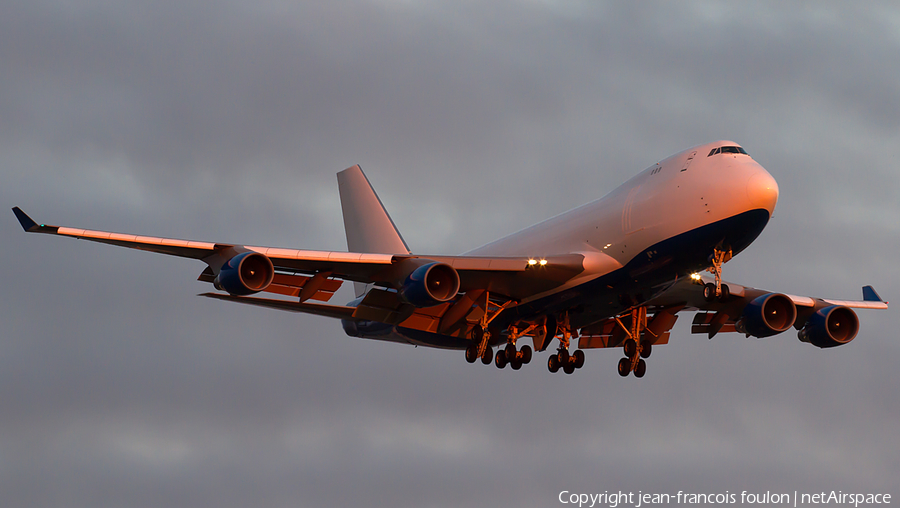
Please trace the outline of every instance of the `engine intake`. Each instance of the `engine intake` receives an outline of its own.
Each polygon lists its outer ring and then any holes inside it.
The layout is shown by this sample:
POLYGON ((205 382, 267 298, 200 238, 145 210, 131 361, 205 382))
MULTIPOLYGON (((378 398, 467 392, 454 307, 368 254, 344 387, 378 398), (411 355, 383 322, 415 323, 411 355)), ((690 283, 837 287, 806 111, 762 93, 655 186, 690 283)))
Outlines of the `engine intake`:
POLYGON ((432 262, 418 267, 408 276, 399 291, 401 298, 408 303, 418 308, 431 307, 450 300, 454 298, 460 289, 460 281, 458 273, 448 264, 436 262, 432 262))
POLYGON ((274 277, 274 268, 270 259, 265 255, 254 252, 244 252, 229 259, 221 268, 213 283, 217 289, 227 291, 230 295, 245 296, 265 290, 271 283, 274 277))
POLYGON ((853 310, 845 306, 834 305, 820 309, 810 317, 803 329, 798 332, 798 337, 801 341, 810 343, 820 348, 828 348, 847 344, 855 338, 859 328, 858 318, 853 310))
POLYGON ((792 300, 784 294, 770 293, 757 297, 744 307, 742 318, 736 324, 737 331, 759 338, 769 337, 785 331, 794 324, 797 314, 796 308, 792 300))

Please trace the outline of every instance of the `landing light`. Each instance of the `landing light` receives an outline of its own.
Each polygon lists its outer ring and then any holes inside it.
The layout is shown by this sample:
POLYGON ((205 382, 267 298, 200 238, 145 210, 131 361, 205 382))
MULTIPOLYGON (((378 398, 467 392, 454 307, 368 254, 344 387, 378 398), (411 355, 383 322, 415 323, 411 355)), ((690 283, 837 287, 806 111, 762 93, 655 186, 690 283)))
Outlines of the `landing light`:
POLYGON ((545 259, 541 259, 539 263, 541 267, 547 265, 547 260, 545 259))
POLYGON ((528 265, 531 266, 533 266, 537 264, 538 262, 537 260, 533 259, 529 259, 528 261, 528 265))
POLYGON ((696 273, 692 273, 690 276, 693 281, 699 281, 701 280, 701 276, 700 274, 695 272, 696 273))

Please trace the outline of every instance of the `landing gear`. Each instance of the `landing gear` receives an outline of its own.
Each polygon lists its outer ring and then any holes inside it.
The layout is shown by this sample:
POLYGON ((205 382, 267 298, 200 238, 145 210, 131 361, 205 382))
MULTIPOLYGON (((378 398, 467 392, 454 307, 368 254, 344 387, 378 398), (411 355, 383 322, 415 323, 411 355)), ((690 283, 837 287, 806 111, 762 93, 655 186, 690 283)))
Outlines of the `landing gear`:
POLYGON ((495 365, 502 370, 508 363, 513 370, 519 370, 522 365, 530 362, 532 358, 532 348, 527 345, 523 345, 522 349, 517 351, 514 343, 508 343, 506 347, 498 351, 495 358, 495 365))
MULTIPOLYGON (((467 362, 473 363, 480 357, 483 364, 488 365, 494 361, 494 355, 490 343, 491 333, 488 327, 491 322, 508 306, 513 303, 511 300, 501 304, 497 304, 489 299, 488 291, 484 291, 478 298, 474 304, 485 311, 479 323, 473 327, 470 333, 470 342, 466 349, 465 354, 467 362)), ((505 364, 512 359, 505 358, 501 359, 497 358, 497 363, 498 367, 505 364)))
POLYGON ((623 351, 626 356, 618 361, 617 370, 620 376, 625 377, 633 371, 636 378, 642 378, 646 372, 646 363, 643 359, 649 357, 652 351, 652 341, 640 341, 642 333, 654 334, 647 326, 647 312, 645 307, 639 307, 631 310, 630 326, 626 327, 617 316, 616 320, 629 337, 623 342, 623 351))
POLYGON ((553 373, 558 372, 560 368, 567 374, 572 374, 577 369, 581 368, 584 364, 585 357, 583 350, 577 349, 571 356, 568 350, 570 343, 570 339, 577 336, 569 325, 568 314, 562 314, 558 327, 562 332, 562 336, 559 337, 560 345, 557 353, 549 357, 548 362, 548 370, 553 373))
POLYGON ((709 302, 713 302, 717 297, 721 302, 726 300, 730 297, 730 292, 727 285, 722 283, 722 265, 731 259, 733 255, 731 248, 726 251, 716 247, 714 250, 710 260, 713 265, 707 270, 715 275, 715 283, 709 283, 704 285, 703 296, 709 302))
POLYGON ((580 349, 575 351, 572 355, 569 355, 568 350, 562 348, 558 353, 550 356, 548 360, 548 370, 553 373, 557 372, 561 368, 567 374, 572 374, 577 369, 581 368, 584 364, 584 352, 580 349))
POLYGON ((480 357, 483 364, 488 365, 493 361, 494 356, 493 351, 489 345, 490 335, 489 331, 476 326, 471 333, 471 341, 465 351, 465 358, 468 363, 474 363, 480 357))

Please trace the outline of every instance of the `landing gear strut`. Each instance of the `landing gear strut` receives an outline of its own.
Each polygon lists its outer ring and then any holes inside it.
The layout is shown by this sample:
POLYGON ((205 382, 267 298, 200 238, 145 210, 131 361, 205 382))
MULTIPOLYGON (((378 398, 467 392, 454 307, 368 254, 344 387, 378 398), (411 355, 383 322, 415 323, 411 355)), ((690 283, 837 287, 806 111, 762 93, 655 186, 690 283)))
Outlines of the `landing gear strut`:
POLYGON ((644 359, 650 356, 652 349, 652 341, 641 342, 642 331, 655 336, 647 326, 647 312, 646 307, 638 307, 631 310, 631 325, 627 328, 617 316, 616 321, 626 333, 628 337, 623 344, 624 353, 626 357, 621 359, 618 363, 618 373, 624 378, 633 371, 635 377, 642 378, 646 371, 646 363, 644 359))
POLYGON ((721 301, 725 301, 729 298, 730 294, 728 286, 722 283, 722 265, 733 257, 731 248, 726 251, 716 247, 710 260, 713 265, 707 270, 715 275, 715 283, 709 283, 704 286, 703 295, 707 301, 712 302, 717 298, 721 301))
MULTIPOLYGON (((511 300, 507 301, 500 305, 490 301, 488 292, 484 291, 478 298, 476 305, 483 310, 483 314, 478 324, 471 329, 470 336, 471 343, 466 348, 465 355, 467 362, 474 363, 480 357, 483 364, 488 365, 494 360, 494 355, 490 343, 491 333, 488 327, 491 322, 508 306, 513 303, 511 300)), ((530 348, 528 358, 530 361, 530 348)), ((500 366, 499 358, 497 365, 500 366)))

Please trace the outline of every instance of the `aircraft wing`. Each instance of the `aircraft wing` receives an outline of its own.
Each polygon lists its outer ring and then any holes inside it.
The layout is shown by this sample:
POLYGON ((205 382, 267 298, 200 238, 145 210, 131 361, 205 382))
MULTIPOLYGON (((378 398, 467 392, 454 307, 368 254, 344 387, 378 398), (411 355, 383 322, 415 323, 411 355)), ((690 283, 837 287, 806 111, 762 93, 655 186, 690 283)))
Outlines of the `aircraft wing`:
MULTIPOLYGON (((270 260, 276 272, 272 283, 265 291, 290 296, 327 301, 342 281, 362 282, 395 289, 418 266, 432 262, 444 263, 454 268, 459 275, 460 283, 459 292, 463 293, 474 290, 488 290, 494 294, 518 301, 558 288, 583 273, 587 264, 596 269, 598 260, 586 260, 585 255, 575 254, 552 257, 538 262, 521 257, 428 256, 406 254, 382 254, 289 249, 153 237, 39 224, 17 207, 13 211, 26 232, 63 236, 204 261, 210 266, 200 275, 199 280, 212 282, 222 266, 237 255, 249 252, 262 254, 270 260)), ((610 258, 602 260, 602 267, 617 268, 618 264, 610 258)))
MULTIPOLYGON (((717 300, 710 302, 703 297, 703 284, 714 282, 710 277, 702 276, 698 279, 692 279, 686 278, 677 282, 674 286, 658 297, 650 301, 648 305, 658 307, 667 307, 675 305, 683 306, 683 310, 694 310, 711 312, 730 311, 736 308, 742 310, 745 305, 756 298, 774 292, 767 290, 744 286, 730 282, 722 282, 729 287, 730 297, 724 301, 717 300)), ((840 300, 783 294, 797 307, 817 310, 829 306, 837 305, 851 308, 868 309, 888 309, 888 303, 882 300, 871 286, 863 286, 863 300, 840 300)))
MULTIPOLYGON (((814 343, 820 347, 830 347, 848 342, 853 339, 858 329, 858 321, 851 309, 888 309, 888 302, 882 300, 872 286, 863 286, 863 300, 840 300, 783 294, 724 281, 729 291, 728 298, 709 301, 703 295, 704 284, 713 283, 710 277, 681 279, 659 296, 647 302, 647 330, 642 333, 643 340, 656 344, 668 343, 669 332, 677 319, 677 313, 684 311, 695 311, 690 332, 697 334, 706 334, 710 339, 719 333, 736 332, 762 337, 780 333, 792 327, 800 331, 801 340, 814 343), (837 329, 842 324, 848 331, 842 336, 837 329), (808 339, 808 330, 816 328, 812 341, 808 339), (827 339, 826 327, 834 340, 827 339), (763 325, 763 315, 770 321, 763 325), (817 342, 815 333, 823 339, 817 342), (774 324, 775 330, 767 329, 774 324)), ((582 328, 579 347, 586 348, 618 347, 627 337, 621 322, 628 324, 627 316, 616 323, 616 317, 582 328)))

